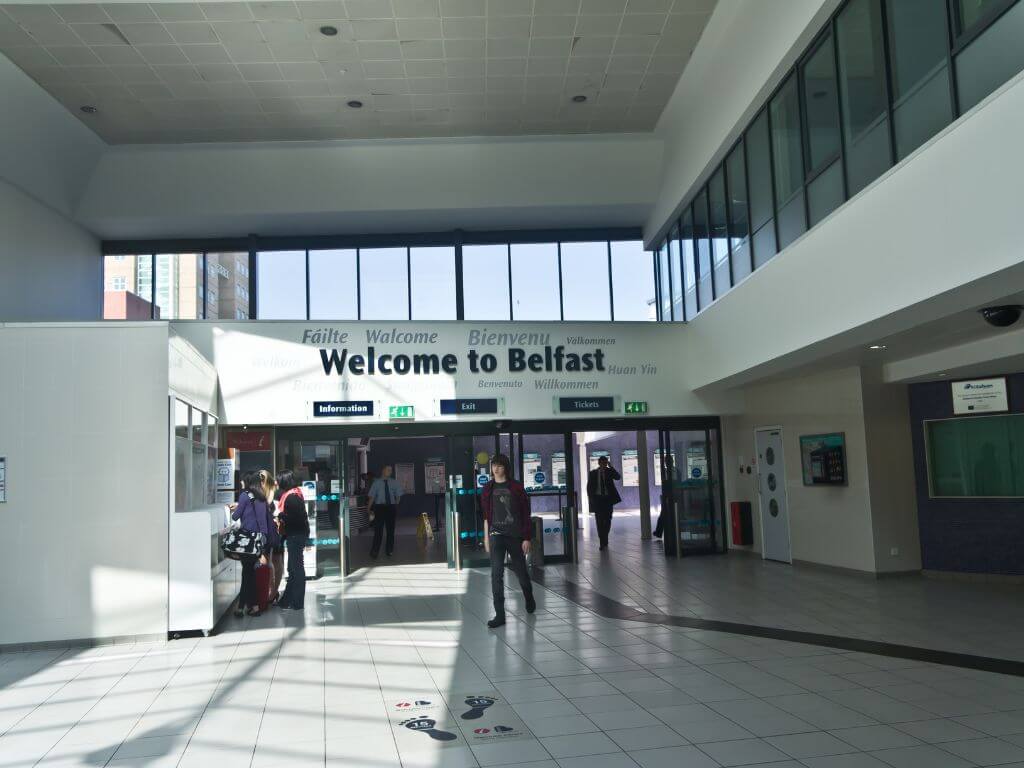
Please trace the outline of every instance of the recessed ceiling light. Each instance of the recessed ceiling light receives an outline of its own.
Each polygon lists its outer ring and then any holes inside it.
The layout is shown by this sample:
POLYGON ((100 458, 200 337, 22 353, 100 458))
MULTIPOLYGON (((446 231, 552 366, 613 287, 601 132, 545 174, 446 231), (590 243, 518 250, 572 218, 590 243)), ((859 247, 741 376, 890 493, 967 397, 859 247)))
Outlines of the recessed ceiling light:
POLYGON ((572 101, 576 103, 582 103, 587 101, 587 96, 582 94, 577 94, 572 97, 572 101))
POLYGON ((941 377, 947 377, 950 375, 947 373, 939 373, 938 376, 941 377))
POLYGON ((875 345, 871 345, 868 349, 875 350, 883 350, 887 348, 886 345, 881 345, 877 344, 875 345))
POLYGON ((338 74, 343 75, 347 74, 348 70, 343 67, 341 67, 337 70, 338 74))
POLYGON ((95 106, 89 105, 84 105, 79 108, 83 113, 90 114, 95 114, 99 111, 95 106))
POLYGON ((354 109, 358 109, 363 107, 363 102, 358 100, 351 100, 347 102, 347 106, 354 109))
POLYGON ((337 27, 330 25, 325 25, 320 27, 319 32, 325 36, 332 37, 338 35, 338 31, 337 27))

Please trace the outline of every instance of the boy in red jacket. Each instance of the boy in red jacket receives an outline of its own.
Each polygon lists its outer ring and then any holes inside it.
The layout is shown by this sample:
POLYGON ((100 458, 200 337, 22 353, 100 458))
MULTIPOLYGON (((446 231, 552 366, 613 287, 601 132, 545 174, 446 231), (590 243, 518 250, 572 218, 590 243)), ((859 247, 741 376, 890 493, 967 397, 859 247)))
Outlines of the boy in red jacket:
POLYGON ((528 613, 534 613, 536 606, 525 559, 530 550, 532 532, 530 500, 523 485, 511 477, 509 457, 497 453, 491 460, 492 480, 486 484, 482 492, 481 501, 484 517, 484 549, 490 554, 492 590, 495 615, 488 623, 488 627, 493 629, 505 624, 504 599, 504 571, 506 554, 522 588, 528 613))

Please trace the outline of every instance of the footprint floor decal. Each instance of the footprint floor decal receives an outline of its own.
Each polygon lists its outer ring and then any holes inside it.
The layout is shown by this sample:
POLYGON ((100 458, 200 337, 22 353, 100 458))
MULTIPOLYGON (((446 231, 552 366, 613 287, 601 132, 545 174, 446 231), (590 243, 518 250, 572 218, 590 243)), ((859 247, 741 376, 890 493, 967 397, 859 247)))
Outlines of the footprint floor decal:
POLYGON ((495 703, 495 699, 488 697, 469 697, 465 699, 465 705, 471 708, 461 715, 462 719, 468 720, 479 719, 484 713, 486 709, 490 707, 495 703))
POLYGON ((430 736, 432 739, 440 741, 451 741, 457 739, 457 735, 453 733, 436 728, 437 721, 431 718, 421 717, 423 718, 412 718, 401 722, 400 725, 410 730, 423 732, 430 736))

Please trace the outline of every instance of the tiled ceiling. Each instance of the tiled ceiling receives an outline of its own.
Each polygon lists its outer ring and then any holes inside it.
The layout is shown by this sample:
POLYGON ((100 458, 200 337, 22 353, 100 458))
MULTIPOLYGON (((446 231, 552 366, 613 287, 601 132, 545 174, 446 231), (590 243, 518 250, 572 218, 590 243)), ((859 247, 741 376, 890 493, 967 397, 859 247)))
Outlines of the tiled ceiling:
POLYGON ((0 5, 0 50, 110 144, 625 132, 650 131, 664 108, 717 0, 289 0, 282 2, 202 2, 34 5, 0 5), (319 31, 326 25, 338 30, 331 38, 319 31), (83 113, 82 106, 96 107, 95 114, 83 113))

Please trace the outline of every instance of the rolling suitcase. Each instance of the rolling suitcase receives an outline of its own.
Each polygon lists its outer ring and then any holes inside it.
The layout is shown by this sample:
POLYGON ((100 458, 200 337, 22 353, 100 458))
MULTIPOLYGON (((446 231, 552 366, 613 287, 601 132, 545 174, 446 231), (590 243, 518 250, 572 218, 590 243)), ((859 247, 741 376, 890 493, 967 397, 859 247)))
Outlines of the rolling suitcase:
POLYGON ((268 607, 270 600, 271 585, 273 569, 268 565, 257 564, 255 568, 255 577, 258 607, 260 612, 264 612, 268 607))

